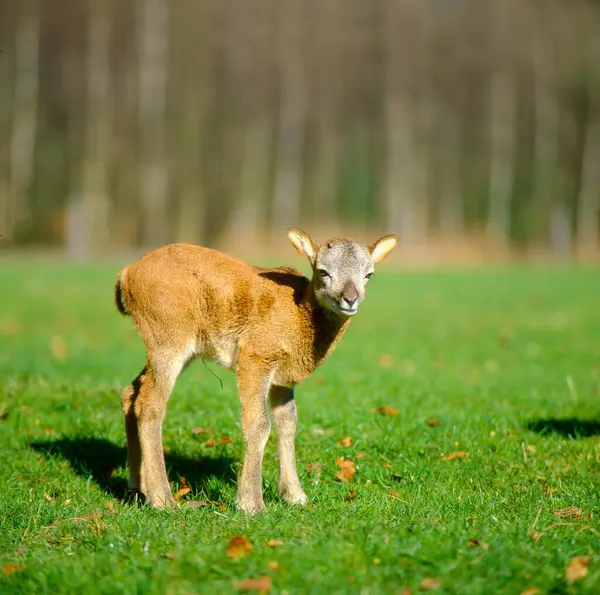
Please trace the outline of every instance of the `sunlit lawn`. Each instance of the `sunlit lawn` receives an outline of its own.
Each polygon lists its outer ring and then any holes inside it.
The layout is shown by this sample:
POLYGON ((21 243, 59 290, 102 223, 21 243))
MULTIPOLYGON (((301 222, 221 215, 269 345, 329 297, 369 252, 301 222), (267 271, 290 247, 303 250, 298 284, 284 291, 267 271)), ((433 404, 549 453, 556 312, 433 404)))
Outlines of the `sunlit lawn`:
POLYGON ((600 270, 509 269, 448 271, 380 272, 371 283, 365 304, 332 358, 297 390, 300 421, 297 442, 300 475, 312 504, 304 510, 287 506, 277 496, 277 458, 273 436, 267 448, 264 476, 266 515, 250 518, 235 510, 236 475, 243 452, 234 379, 231 373, 195 362, 177 383, 164 426, 165 451, 174 492, 189 484, 180 509, 155 512, 126 496, 125 439, 120 404, 120 390, 140 371, 144 352, 130 321, 119 316, 113 305, 112 283, 119 266, 0 263, 0 593, 229 593, 243 579, 270 577, 273 593, 403 593, 437 586, 437 593, 519 593, 536 586, 544 593, 599 593, 600 585, 600 270), (238 560, 227 556, 227 544, 233 536, 245 536, 254 548, 238 560), (347 484, 336 477, 340 457, 355 462, 356 473, 347 484), (578 564, 582 579, 573 583, 566 579, 567 564, 576 556, 589 556, 578 564), (214 429, 214 434, 199 433, 197 428, 214 429), (373 410, 389 407, 387 416, 373 410))

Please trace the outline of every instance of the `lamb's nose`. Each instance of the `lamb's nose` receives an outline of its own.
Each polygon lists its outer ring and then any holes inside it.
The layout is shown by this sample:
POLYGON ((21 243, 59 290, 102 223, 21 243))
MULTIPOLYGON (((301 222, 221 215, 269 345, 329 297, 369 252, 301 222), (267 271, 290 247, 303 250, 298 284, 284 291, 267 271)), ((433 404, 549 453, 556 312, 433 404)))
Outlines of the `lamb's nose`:
POLYGON ((358 298, 358 292, 354 284, 350 280, 344 287, 342 293, 342 299, 347 303, 350 308, 357 302, 358 298))
POLYGON ((356 303, 357 299, 357 297, 355 297, 343 296, 343 300, 347 303, 349 307, 351 307, 356 303))

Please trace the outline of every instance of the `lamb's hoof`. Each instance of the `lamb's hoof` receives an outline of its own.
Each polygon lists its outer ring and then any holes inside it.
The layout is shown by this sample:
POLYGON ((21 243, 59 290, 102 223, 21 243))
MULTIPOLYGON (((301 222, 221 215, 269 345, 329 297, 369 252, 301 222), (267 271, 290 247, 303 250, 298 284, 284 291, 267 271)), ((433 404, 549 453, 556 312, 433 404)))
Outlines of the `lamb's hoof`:
POLYGON ((237 500, 237 507, 241 510, 250 515, 260 514, 266 512, 266 508, 262 500, 242 499, 237 500))
POLYGON ((294 490, 289 490, 285 488, 280 488, 280 494, 283 499, 288 503, 294 505, 298 505, 305 506, 310 502, 307 496, 301 488, 294 490))
POLYGON ((153 494, 145 495, 145 503, 153 508, 158 509, 174 508, 178 505, 170 493, 168 495, 164 494, 153 494))

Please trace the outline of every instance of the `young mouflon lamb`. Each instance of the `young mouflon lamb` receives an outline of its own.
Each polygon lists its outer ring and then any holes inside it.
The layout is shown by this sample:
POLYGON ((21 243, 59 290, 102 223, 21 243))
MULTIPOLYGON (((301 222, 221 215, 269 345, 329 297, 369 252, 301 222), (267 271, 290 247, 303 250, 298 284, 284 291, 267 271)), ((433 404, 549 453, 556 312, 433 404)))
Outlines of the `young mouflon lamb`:
POLYGON ((367 247, 347 238, 334 238, 320 245, 299 229, 289 229, 288 236, 297 251, 312 263, 312 280, 292 268, 262 269, 226 254, 209 248, 185 244, 168 245, 149 252, 121 271, 117 278, 115 292, 117 306, 121 313, 131 316, 147 350, 146 364, 136 379, 123 391, 122 400, 128 447, 129 487, 142 493, 147 503, 158 508, 174 505, 167 477, 162 446, 162 426, 168 398, 181 371, 195 356, 215 361, 236 372, 241 409, 242 430, 245 443, 245 457, 238 485, 237 505, 246 512, 255 513, 265 510, 262 493, 262 459, 271 428, 267 397, 277 431, 280 468, 279 492, 288 503, 306 504, 308 500, 298 478, 295 453, 296 409, 293 387, 310 375, 332 352, 364 298, 366 283, 373 273, 374 264, 384 258, 397 244, 396 236, 388 234, 367 247))

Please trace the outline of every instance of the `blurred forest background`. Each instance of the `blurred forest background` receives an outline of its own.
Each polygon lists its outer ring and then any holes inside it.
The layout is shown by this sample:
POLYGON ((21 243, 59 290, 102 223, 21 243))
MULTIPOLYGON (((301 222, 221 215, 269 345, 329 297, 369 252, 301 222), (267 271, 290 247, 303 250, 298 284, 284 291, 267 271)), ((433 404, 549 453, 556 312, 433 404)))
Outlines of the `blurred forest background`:
POLYGON ((54 246, 72 258, 135 251, 172 241, 186 241, 247 250, 278 246, 287 225, 305 225, 310 231, 398 232, 406 254, 425 254, 437 246, 442 256, 455 250, 486 257, 541 254, 560 259, 598 258, 600 208, 600 2, 593 0, 71 0, 0 0, 0 247, 54 246))

